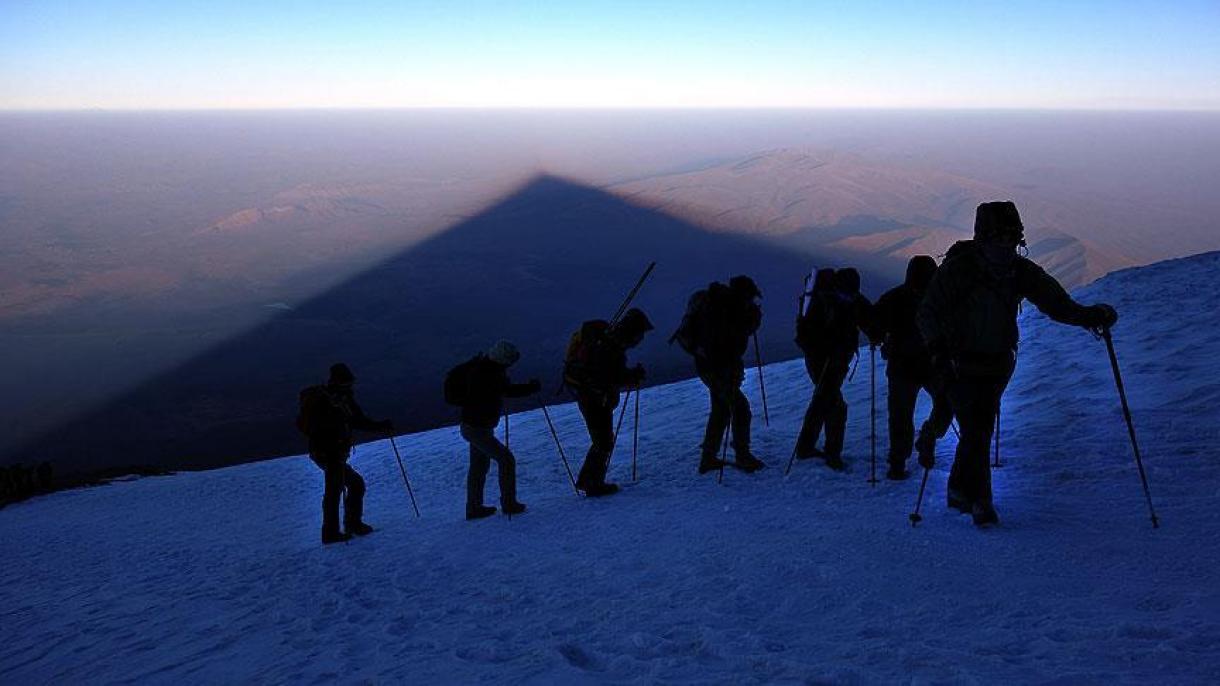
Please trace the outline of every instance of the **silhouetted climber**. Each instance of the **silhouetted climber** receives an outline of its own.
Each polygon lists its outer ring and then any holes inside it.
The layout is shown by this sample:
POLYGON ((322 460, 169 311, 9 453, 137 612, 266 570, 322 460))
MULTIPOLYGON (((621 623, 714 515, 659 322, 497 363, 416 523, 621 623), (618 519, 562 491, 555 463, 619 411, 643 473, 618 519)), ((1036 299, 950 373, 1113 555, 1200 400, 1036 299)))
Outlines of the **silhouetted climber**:
POLYGON ((700 379, 708 389, 711 407, 701 448, 700 473, 720 468, 723 463, 718 456, 726 429, 731 423, 732 443, 736 456, 733 466, 749 473, 766 466, 750 452, 751 411, 749 401, 739 388, 744 380, 744 356, 752 336, 761 325, 762 311, 754 299, 762 295, 754 281, 748 276, 734 276, 727 286, 716 281, 691 296, 680 327, 672 337, 694 358, 696 371, 700 379))
POLYGON ((858 272, 852 268, 843 268, 836 271, 825 269, 818 272, 808 309, 798 324, 798 342, 804 351, 806 369, 815 386, 796 445, 796 456, 800 459, 823 457, 829 467, 838 470, 846 468, 841 456, 844 440, 848 409, 842 395, 841 388, 848 375, 853 357, 857 354, 861 327, 870 315, 871 303, 859 292, 860 280, 858 272), (816 446, 819 434, 825 429, 825 446, 819 451, 816 446))
POLYGON ((297 426, 307 436, 310 459, 324 472, 322 542, 326 544, 348 540, 354 535, 362 536, 373 532, 373 528, 363 521, 363 500, 366 488, 363 478, 347 463, 353 443, 353 430, 391 433, 394 427, 390 420, 377 421, 367 418, 354 399, 353 387, 356 379, 346 364, 337 363, 331 366, 327 384, 306 388, 301 393, 297 426), (344 531, 339 529, 339 507, 344 491, 346 495, 344 510, 344 531))
POLYGON ((626 362, 626 351, 637 346, 654 326, 641 310, 632 307, 612 326, 604 320, 588 320, 572 338, 565 359, 564 382, 575 394, 592 443, 576 481, 576 487, 592 497, 611 495, 619 490, 617 485, 605 482, 606 470, 615 439, 613 411, 618 405, 623 387, 638 387, 646 375, 641 364, 628 369, 626 362))
POLYGON ((889 448, 887 479, 896 480, 907 479, 906 461, 916 445, 922 455, 934 453, 936 441, 949 429, 953 415, 942 386, 934 383, 930 356, 916 323, 917 309, 937 268, 935 259, 925 254, 909 259, 904 283, 886 292, 876 303, 867 333, 874 344, 880 344, 882 357, 887 360, 889 448), (922 388, 932 397, 932 409, 926 421, 922 424, 916 442, 913 418, 918 394, 922 388))
MULTIPOLYGON (((956 242, 934 277, 918 310, 917 323, 932 357, 933 370, 942 379, 961 434, 949 480, 948 506, 972 514, 975 525, 986 526, 999 522, 992 499, 989 447, 999 400, 1014 369, 1019 334, 1016 320, 1022 299, 1027 299, 1056 322, 1091 328, 1108 327, 1117 322, 1117 312, 1107 304, 1084 306, 1073 300, 1060 284, 1033 261, 1017 254, 1017 248, 1024 245, 1023 225, 1014 202, 985 202, 977 207, 973 240, 956 242)), ((929 469, 933 463, 932 452, 920 455, 921 464, 929 469)))
POLYGON ((466 518, 470 520, 488 517, 496 512, 496 508, 483 505, 485 481, 492 460, 497 463, 501 505, 504 512, 511 515, 524 512, 527 507, 516 499, 515 457, 508 448, 495 437, 494 430, 504 414, 504 397, 524 397, 538 392, 542 386, 536 378, 525 384, 511 384, 506 370, 518 361, 520 354, 511 342, 500 340, 487 351, 455 367, 446 378, 446 400, 461 407, 460 434, 470 445, 466 508, 466 518))

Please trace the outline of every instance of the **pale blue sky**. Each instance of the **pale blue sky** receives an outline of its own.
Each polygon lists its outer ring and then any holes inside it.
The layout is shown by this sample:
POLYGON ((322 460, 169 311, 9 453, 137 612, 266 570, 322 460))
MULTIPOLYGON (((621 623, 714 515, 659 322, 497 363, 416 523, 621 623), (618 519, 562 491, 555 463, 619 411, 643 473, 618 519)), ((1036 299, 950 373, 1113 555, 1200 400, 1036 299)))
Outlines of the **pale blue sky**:
POLYGON ((536 2, 276 2, 238 1, 0 0, 0 109, 378 107, 818 107, 1220 109, 1220 0, 1139 2, 1034 1, 914 2, 638 2, 619 0, 576 3, 536 2))

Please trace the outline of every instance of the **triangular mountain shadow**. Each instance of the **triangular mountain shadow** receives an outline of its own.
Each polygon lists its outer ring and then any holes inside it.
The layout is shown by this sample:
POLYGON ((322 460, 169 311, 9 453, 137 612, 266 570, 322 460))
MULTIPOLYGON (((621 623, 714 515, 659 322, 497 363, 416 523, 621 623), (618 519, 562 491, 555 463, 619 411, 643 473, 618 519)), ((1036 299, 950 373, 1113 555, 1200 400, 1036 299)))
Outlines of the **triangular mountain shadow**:
POLYGON ((763 350, 773 360, 797 355, 792 339, 797 293, 812 258, 755 239, 705 230, 665 214, 641 208, 605 192, 554 177, 539 176, 484 211, 264 323, 127 392, 110 403, 50 432, 15 452, 21 459, 53 459, 58 473, 82 473, 120 465, 146 464, 169 468, 216 466, 304 451, 303 440, 294 427, 298 390, 323 380, 331 362, 346 361, 359 377, 357 396, 370 417, 392 417, 402 432, 451 423, 455 411, 442 403, 441 386, 445 370, 502 337, 517 342, 524 356, 512 376, 542 378, 548 395, 555 388, 568 335, 585 319, 609 316, 650 260, 659 266, 635 303, 650 314, 658 328, 632 356, 650 368, 650 384, 692 376, 690 361, 666 340, 678 323, 691 291, 738 273, 752 274, 764 292, 763 350))

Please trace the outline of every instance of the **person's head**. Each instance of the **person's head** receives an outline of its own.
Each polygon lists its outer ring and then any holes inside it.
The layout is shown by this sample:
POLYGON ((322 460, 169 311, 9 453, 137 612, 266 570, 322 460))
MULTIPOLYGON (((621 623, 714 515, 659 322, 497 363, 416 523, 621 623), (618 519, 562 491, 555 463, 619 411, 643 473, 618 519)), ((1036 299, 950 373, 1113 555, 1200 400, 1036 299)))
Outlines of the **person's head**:
POLYGON ((731 278, 728 285, 731 290, 745 298, 751 300, 757 297, 761 297, 762 293, 753 279, 745 275, 738 275, 731 278))
POLYGON ((910 287, 918 291, 926 289, 938 267, 934 258, 927 255, 918 255, 910 258, 907 266, 905 283, 910 287))
POLYGON ((625 348, 633 348, 643 340, 645 334, 655 328, 652 323, 643 311, 637 308, 631 308, 616 322, 611 332, 612 337, 625 348))
POLYGON ((520 359, 520 354, 515 345, 506 340, 499 340, 492 347, 488 349, 486 356, 492 361, 504 367, 510 367, 520 359))
POLYGON ((356 380, 353 373, 345 363, 340 362, 332 365, 329 370, 328 385, 337 388, 351 388, 356 380))
POLYGON ((834 287, 841 295, 852 296, 859 293, 860 285, 860 277, 857 270, 851 267, 847 267, 836 270, 833 277, 834 287))
POLYGON ((813 292, 826 292, 832 290, 834 287, 835 269, 831 268, 823 268, 816 271, 813 286, 813 292))
POLYGON ((979 242, 1009 246, 1014 250, 1024 239, 1023 224, 1015 204, 1011 201, 994 201, 980 204, 977 209, 974 231, 974 239, 979 242))

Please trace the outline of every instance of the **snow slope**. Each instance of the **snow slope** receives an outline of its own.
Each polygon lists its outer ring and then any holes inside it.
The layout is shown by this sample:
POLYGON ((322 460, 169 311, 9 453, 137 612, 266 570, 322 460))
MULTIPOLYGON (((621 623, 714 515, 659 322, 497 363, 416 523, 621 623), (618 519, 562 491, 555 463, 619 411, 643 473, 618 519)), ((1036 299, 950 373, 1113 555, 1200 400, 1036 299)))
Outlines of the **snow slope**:
MULTIPOLYGON (((381 529, 369 538, 324 548, 318 544, 319 473, 301 457, 59 493, 0 510, 0 683, 142 682, 171 683, 370 681, 425 683, 522 682, 1073 683, 1216 683, 1220 678, 1220 466, 1214 446, 1220 417, 1220 313, 1210 294, 1220 275, 1220 252, 1114 273, 1077 294, 1083 301, 1112 301, 1124 317, 1114 335, 1163 528, 1151 530, 1103 346, 1082 330, 1059 327, 1027 308, 1019 370, 1005 402, 1002 469, 995 475, 1001 527, 981 532, 942 504, 953 435, 941 445, 920 528, 907 524, 919 481, 868 485, 868 359, 849 385, 849 474, 805 463, 782 475, 810 388, 799 361, 766 368, 772 427, 756 422, 756 452, 772 466, 758 474, 694 475, 706 399, 697 381, 649 389, 643 394, 639 481, 614 498, 588 502, 573 495, 539 412, 516 415, 512 427, 527 515, 463 522, 464 446, 452 427, 399 439, 424 517, 414 520, 388 442, 360 446, 352 461, 370 481, 367 518, 381 529)), ((551 410, 570 455, 584 447, 579 417, 572 405, 551 410)), ((630 454, 619 451, 611 475, 627 482, 630 454)))

